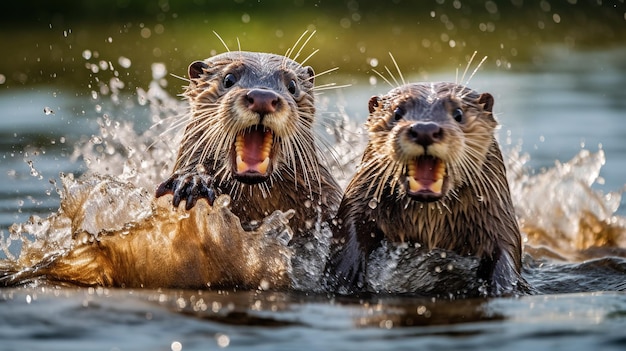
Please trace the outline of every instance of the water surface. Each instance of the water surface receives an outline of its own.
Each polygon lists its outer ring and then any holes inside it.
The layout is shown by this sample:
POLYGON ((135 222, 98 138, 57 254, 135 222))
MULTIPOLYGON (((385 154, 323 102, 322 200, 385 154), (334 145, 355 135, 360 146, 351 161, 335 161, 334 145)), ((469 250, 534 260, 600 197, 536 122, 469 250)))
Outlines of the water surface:
MULTIPOLYGON (((619 40, 592 50, 558 40, 533 47, 531 58, 517 61, 509 50, 503 62, 492 56, 468 84, 474 89, 492 93, 496 99, 495 111, 502 126, 498 133, 509 166, 511 185, 526 243, 524 275, 537 290, 534 296, 450 300, 400 296, 369 296, 362 299, 340 298, 322 294, 282 293, 262 291, 198 291, 84 288, 34 285, 0 289, 0 336, 3 349, 55 350, 118 349, 148 350, 239 349, 279 350, 482 349, 622 350, 626 345, 626 264, 625 205, 621 195, 625 182, 626 157, 624 115, 626 108, 626 66, 623 61, 626 49, 619 40)), ((36 216, 42 220, 58 211, 61 186, 59 173, 80 175, 90 171, 113 175, 151 191, 169 170, 157 167, 165 160, 167 148, 160 143, 153 147, 160 157, 142 151, 159 136, 148 127, 175 114, 179 103, 176 94, 183 82, 162 72, 185 76, 184 63, 170 62, 162 66, 154 56, 143 66, 133 56, 129 70, 122 58, 131 56, 122 45, 100 53, 111 65, 94 56, 95 47, 81 47, 77 28, 65 37, 74 47, 63 52, 72 58, 74 72, 83 72, 68 86, 46 81, 20 86, 9 80, 0 93, 0 229, 4 245, 11 243, 0 258, 20 255, 21 237, 8 228, 36 216), (111 79, 116 73, 125 84, 121 89, 111 79), (139 168, 125 168, 128 159, 139 168)), ((368 97, 391 89, 372 70, 372 57, 377 58, 376 69, 383 72, 386 65, 398 76, 385 52, 363 57, 343 73, 332 73, 323 79, 351 82, 351 87, 325 91, 320 97, 320 134, 330 142, 346 169, 337 176, 345 183, 363 144, 360 126, 366 116, 368 97), (341 134, 327 134, 330 124, 346 122, 341 134)), ((407 80, 458 80, 473 50, 463 49, 458 57, 444 59, 443 67, 425 66, 420 69, 392 48, 407 80)), ((336 58, 320 65, 323 69, 346 62, 336 58)), ((24 232, 27 241, 36 242, 41 239, 24 232)), ((321 31, 321 42, 330 40, 328 32, 321 31)), ((438 58, 451 54, 444 50, 438 58)))

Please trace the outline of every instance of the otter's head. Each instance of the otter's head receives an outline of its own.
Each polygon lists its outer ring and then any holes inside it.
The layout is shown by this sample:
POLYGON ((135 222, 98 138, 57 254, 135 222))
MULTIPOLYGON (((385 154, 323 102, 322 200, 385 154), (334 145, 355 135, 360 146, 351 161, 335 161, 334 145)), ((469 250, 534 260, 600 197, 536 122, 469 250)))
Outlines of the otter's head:
POLYGON ((315 113, 313 96, 314 72, 311 67, 304 67, 292 60, 278 55, 248 52, 227 52, 202 61, 193 62, 189 67, 190 84, 185 93, 190 105, 192 120, 186 131, 185 138, 193 138, 193 148, 187 152, 179 162, 191 164, 201 164, 212 169, 218 181, 235 181, 249 185, 263 183, 275 177, 280 179, 281 173, 288 169, 290 173, 302 172, 306 174, 318 168, 311 156, 316 154, 311 130, 315 113))
POLYGON ((431 202, 443 199, 449 195, 453 196, 461 187, 476 184, 483 186, 488 181, 481 170, 495 141, 494 133, 497 123, 492 114, 493 98, 489 93, 479 94, 468 88, 452 83, 424 83, 405 85, 394 89, 382 97, 372 97, 369 102, 369 115, 367 123, 370 141, 364 159, 368 163, 361 167, 377 170, 369 177, 378 177, 377 182, 385 183, 385 187, 393 190, 398 186, 398 194, 420 202, 431 202))

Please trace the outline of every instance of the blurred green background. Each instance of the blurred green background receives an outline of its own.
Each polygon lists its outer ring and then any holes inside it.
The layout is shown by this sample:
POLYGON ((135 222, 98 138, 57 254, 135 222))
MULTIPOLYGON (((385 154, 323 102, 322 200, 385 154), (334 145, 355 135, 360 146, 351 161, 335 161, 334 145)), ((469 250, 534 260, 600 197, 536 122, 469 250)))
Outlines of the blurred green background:
MULTIPOLYGON (((0 93, 5 89, 50 84, 79 90, 92 83, 91 78, 98 65, 110 65, 129 85, 145 86, 151 78, 151 63, 163 62, 170 73, 183 76, 189 63, 226 50, 213 32, 218 33, 230 49, 235 49, 254 50, 284 54, 305 31, 316 31, 302 57, 317 49, 321 50, 308 62, 319 72, 338 66, 338 72, 325 76, 327 80, 357 84, 366 82, 374 67, 393 66, 387 53, 392 52, 405 75, 426 75, 433 71, 463 69, 474 51, 489 58, 483 70, 528 70, 543 57, 537 50, 553 44, 576 50, 592 50, 599 47, 622 46, 626 43, 626 7, 623 1, 578 0, 540 1, 517 0, 495 1, 441 0, 414 1, 402 0, 383 1, 235 0, 153 1, 109 0, 59 1, 3 1, 0 17, 0 44, 4 49, 0 59, 0 93)), ((168 87, 173 94, 180 90, 180 86, 168 87)))

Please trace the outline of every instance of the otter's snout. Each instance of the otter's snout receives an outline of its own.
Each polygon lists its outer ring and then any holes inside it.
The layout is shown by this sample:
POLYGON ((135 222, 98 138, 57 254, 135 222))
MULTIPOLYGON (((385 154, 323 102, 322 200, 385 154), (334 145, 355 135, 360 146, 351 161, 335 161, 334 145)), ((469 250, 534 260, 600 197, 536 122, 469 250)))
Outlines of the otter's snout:
POLYGON ((443 139, 443 130, 438 124, 430 122, 425 123, 423 122, 418 122, 410 126, 408 130, 408 134, 411 140, 425 148, 443 139))
POLYGON ((278 94, 271 90, 265 89, 254 89, 247 92, 246 97, 247 107, 252 111, 262 115, 274 113, 278 107, 280 100, 278 94))

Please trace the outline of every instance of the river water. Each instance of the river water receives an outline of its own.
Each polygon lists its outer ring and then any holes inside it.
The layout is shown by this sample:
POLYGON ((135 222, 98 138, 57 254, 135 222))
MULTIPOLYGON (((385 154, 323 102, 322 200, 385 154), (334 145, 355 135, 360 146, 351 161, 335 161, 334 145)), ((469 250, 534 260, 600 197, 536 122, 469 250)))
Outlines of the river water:
MULTIPOLYGON (((51 286, 40 282, 0 290, 0 350, 189 350, 200 349, 317 350, 338 349, 342 350, 419 349, 442 350, 479 349, 526 350, 530 348, 560 350, 623 350, 626 345, 626 209, 622 196, 626 163, 626 127, 623 121, 626 105, 626 47, 594 51, 575 51, 559 46, 547 46, 542 50, 543 63, 508 71, 479 71, 469 84, 474 90, 491 92, 496 100, 495 111, 500 122, 499 140, 507 158, 512 190, 526 245, 524 276, 538 290, 536 295, 500 298, 442 300, 397 296, 373 296, 359 300, 314 294, 255 291, 197 291, 87 288, 51 286)), ((0 94, 1 131, 0 216, 4 262, 16 260, 34 247, 41 251, 63 248, 49 243, 62 237, 43 237, 50 217, 59 211, 59 196, 66 194, 58 173, 79 175, 88 171, 111 175, 150 191, 170 171, 164 166, 174 158, 176 131, 159 136, 181 104, 158 85, 165 76, 162 66, 155 65, 152 84, 134 93, 117 92, 114 81, 77 94, 54 87, 41 87, 36 90, 13 90, 0 94)), ((363 144, 361 129, 369 96, 386 92, 390 87, 380 81, 374 85, 363 84, 324 92, 320 97, 320 132, 334 148, 343 170, 336 172, 344 184, 363 144), (338 121, 345 123, 339 133, 328 126, 338 121)), ((453 72, 431 73, 429 80, 457 80, 453 72)), ((415 82, 423 77, 405 77, 415 82)))

